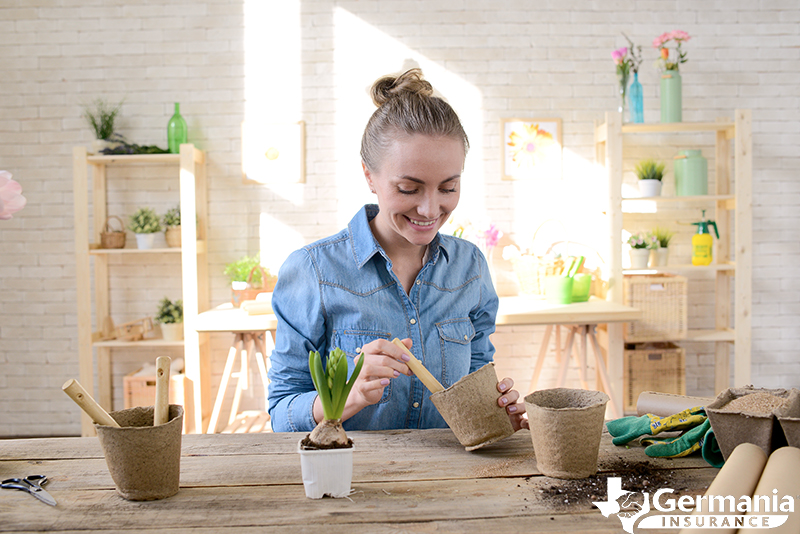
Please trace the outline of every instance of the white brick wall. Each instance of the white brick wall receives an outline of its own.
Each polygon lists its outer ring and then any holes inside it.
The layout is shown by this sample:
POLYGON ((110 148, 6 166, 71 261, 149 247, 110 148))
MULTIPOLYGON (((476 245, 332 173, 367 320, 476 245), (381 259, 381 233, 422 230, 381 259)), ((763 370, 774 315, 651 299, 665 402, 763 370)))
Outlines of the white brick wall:
MULTIPOLYGON (((734 107, 753 109, 754 181, 753 380, 758 386, 800 386, 798 285, 800 198, 796 169, 800 166, 800 8, 793 0, 666 3, 630 0, 611 2, 555 1, 498 3, 488 0, 441 2, 366 0, 337 2, 324 0, 300 2, 301 108, 296 118, 307 123, 307 183, 292 190, 241 184, 240 124, 244 117, 245 63, 243 1, 80 0, 57 6, 46 0, 9 0, 0 4, 0 168, 11 172, 22 185, 29 205, 11 221, 0 221, 0 436, 78 434, 80 414, 58 387, 77 373, 71 161, 72 145, 90 143, 91 135, 81 118, 82 105, 98 97, 125 101, 117 129, 135 143, 166 145, 165 125, 177 100, 190 127, 189 139, 208 152, 211 296, 214 305, 230 297, 222 271, 225 263, 259 248, 261 212, 268 213, 309 241, 336 231, 351 216, 353 200, 369 199, 358 172, 357 139, 342 138, 341 132, 359 131, 371 109, 367 97, 356 93, 379 74, 399 70, 405 58, 418 62, 455 105, 474 94, 478 98, 458 110, 469 124, 473 148, 464 189, 482 192, 476 212, 487 215, 513 239, 527 238, 545 217, 574 215, 551 206, 570 206, 578 191, 593 191, 593 121, 617 106, 611 49, 624 45, 623 31, 646 50, 639 81, 644 85, 646 122, 659 120, 653 37, 679 27, 692 35, 684 68, 684 119, 693 121, 732 117, 734 107), (564 179, 553 184, 517 184, 500 181, 498 122, 500 117, 562 117, 565 149, 564 179), (357 110, 339 109, 350 101, 359 102, 357 110)), ((176 276, 145 286, 160 269, 127 262, 112 271, 117 321, 149 312, 159 298, 179 286, 176 276)), ((524 362, 537 351, 541 328, 503 328, 495 336, 499 361, 523 385, 530 379, 524 362)), ((713 346, 686 344, 689 394, 712 394, 713 346)), ((116 397, 121 406, 121 377, 152 358, 150 354, 116 351, 114 358, 116 397)), ((246 52, 275 85, 294 83, 270 66, 283 51, 279 48, 246 52)), ((123 191, 111 209, 127 215, 143 199, 123 191)), ((220 374, 229 337, 213 336, 215 376, 220 374)), ((174 191, 162 190, 152 200, 162 210, 174 201, 174 191)), ((692 320, 704 321, 709 308, 701 302, 692 308, 692 320)), ((708 295, 709 284, 702 278, 692 279, 692 290, 708 295)), ((500 271, 501 289, 513 290, 513 277, 500 271)), ((626 150, 626 169, 645 148, 626 150)), ((676 243, 686 245, 691 229, 683 226, 676 243)), ((279 101, 269 103, 278 115, 283 111, 279 101)), ((693 213, 680 213, 683 222, 697 218, 693 213)), ((142 177, 158 184, 158 174, 142 177)))

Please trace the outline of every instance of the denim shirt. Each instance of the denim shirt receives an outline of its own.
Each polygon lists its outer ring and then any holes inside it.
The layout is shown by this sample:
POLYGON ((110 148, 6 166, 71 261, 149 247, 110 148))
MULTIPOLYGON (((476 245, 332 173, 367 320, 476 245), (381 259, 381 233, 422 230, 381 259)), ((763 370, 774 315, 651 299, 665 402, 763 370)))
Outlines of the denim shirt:
MULTIPOLYGON (((271 304, 277 319, 276 346, 270 357, 269 410, 273 431, 311 431, 316 425, 313 415, 313 404, 317 395, 308 367, 308 351, 319 351, 325 360, 333 348, 338 347, 346 352, 351 374, 357 349, 376 339, 411 338, 414 342, 411 351, 444 386, 448 387, 492 360, 494 348, 488 336, 494 332, 498 298, 492 284, 486 260, 474 243, 439 233, 430 244, 427 259, 408 295, 392 270, 392 263, 371 232, 369 221, 378 214, 378 205, 367 205, 360 210, 344 230, 292 253, 281 268, 271 304)), ((406 428, 441 428, 447 425, 429 398, 430 393, 416 376, 401 375, 390 381, 378 403, 365 408, 343 423, 345 430, 376 430, 406 428)))

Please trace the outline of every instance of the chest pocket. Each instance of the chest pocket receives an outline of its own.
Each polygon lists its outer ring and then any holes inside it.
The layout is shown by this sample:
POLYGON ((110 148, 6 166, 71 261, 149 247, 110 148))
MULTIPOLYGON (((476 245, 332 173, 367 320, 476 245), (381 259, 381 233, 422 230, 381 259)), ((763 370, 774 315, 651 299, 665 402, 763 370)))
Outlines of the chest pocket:
POLYGON ((443 376, 447 388, 468 374, 472 357, 471 342, 475 335, 474 326, 469 318, 458 318, 436 324, 439 334, 441 350, 443 376))
MULTIPOLYGON (((337 347, 344 351, 348 359, 348 365, 350 370, 354 369, 355 365, 353 361, 360 348, 369 343, 378 339, 390 339, 390 334, 385 332, 358 330, 337 330, 333 332, 331 345, 331 349, 337 347)), ((386 403, 390 399, 393 381, 390 381, 389 385, 384 388, 383 394, 378 404, 386 403)))

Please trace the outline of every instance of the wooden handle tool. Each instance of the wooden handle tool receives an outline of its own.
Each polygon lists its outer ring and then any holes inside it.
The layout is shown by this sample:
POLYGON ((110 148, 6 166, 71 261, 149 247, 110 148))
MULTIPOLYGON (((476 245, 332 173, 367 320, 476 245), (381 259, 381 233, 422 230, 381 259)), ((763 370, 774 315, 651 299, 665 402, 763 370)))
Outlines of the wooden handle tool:
POLYGON ((169 419, 169 392, 170 374, 171 358, 165 356, 157 357, 156 364, 157 369, 156 374, 156 395, 154 409, 154 426, 158 426, 167 423, 169 419))
POLYGON ((409 356, 410 360, 407 364, 414 373, 425 386, 433 393, 445 390, 442 385, 409 350, 397 337, 391 341, 399 347, 409 356))
POLYGON ((62 390, 97 424, 119 428, 120 426, 86 391, 77 380, 71 379, 62 385, 62 390))

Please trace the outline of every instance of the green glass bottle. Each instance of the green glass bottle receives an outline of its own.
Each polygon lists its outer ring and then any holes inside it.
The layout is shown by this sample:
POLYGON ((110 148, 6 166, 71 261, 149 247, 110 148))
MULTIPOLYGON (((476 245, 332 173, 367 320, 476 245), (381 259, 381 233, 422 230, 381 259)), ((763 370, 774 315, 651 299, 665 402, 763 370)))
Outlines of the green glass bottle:
POLYGON ((188 130, 186 122, 180 114, 179 103, 175 103, 174 115, 170 119, 168 123, 168 148, 170 153, 180 153, 180 145, 187 143, 187 130, 188 130))

